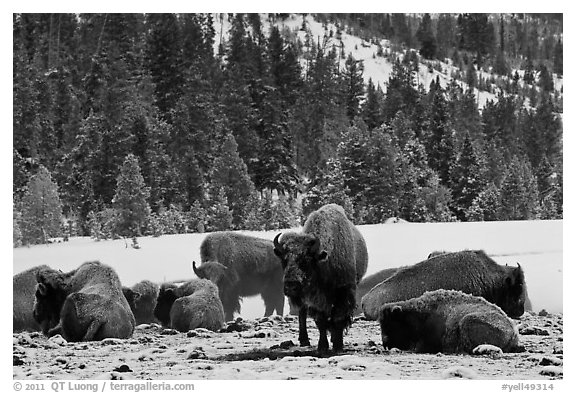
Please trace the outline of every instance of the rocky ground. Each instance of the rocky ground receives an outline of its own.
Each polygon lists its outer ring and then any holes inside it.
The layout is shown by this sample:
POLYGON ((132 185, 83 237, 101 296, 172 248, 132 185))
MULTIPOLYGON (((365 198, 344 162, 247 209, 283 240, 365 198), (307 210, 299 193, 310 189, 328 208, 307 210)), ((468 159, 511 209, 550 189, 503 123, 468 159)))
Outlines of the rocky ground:
POLYGON ((293 316, 264 318, 253 321, 240 319, 227 325, 227 332, 216 333, 201 329, 181 333, 152 324, 138 326, 132 338, 124 340, 109 339, 99 342, 69 343, 59 336, 48 339, 38 332, 13 334, 13 379, 124 379, 133 380, 156 379, 210 379, 214 380, 249 379, 281 380, 292 379, 442 379, 455 378, 513 380, 563 379, 563 318, 561 314, 541 314, 527 313, 519 320, 520 342, 525 348, 525 352, 504 354, 493 352, 477 355, 420 354, 383 348, 380 342, 380 330, 377 322, 357 319, 345 337, 345 349, 343 353, 320 356, 315 349, 318 337, 313 321, 309 319, 308 324, 312 347, 297 346, 298 327, 297 318, 293 316))

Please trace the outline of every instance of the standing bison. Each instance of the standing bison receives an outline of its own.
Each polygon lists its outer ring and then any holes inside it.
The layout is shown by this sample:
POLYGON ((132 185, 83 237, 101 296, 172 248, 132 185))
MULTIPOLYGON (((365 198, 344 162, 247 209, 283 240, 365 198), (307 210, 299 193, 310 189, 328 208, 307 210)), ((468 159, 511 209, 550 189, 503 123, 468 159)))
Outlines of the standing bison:
POLYGON ((42 328, 43 333, 50 337, 60 333, 67 341, 95 341, 107 338, 127 338, 132 335, 135 323, 133 314, 126 299, 123 294, 120 281, 115 271, 110 267, 96 261, 84 263, 78 268, 68 273, 64 273, 53 270, 40 270, 36 276, 37 282, 34 309, 34 317, 42 328))
POLYGON ((226 320, 232 320, 235 312, 241 312, 240 298, 260 294, 265 304, 265 316, 271 315, 275 310, 278 315, 282 315, 285 301, 282 289, 282 268, 275 255, 272 241, 232 232, 209 233, 202 243, 200 249, 202 263, 198 267, 193 262, 193 271, 200 278, 208 279, 217 285, 219 293, 224 309, 226 320))
POLYGON ((292 303, 300 307, 299 316, 299 341, 302 346, 310 345, 306 327, 306 319, 308 312, 314 318, 319 331, 318 351, 326 351, 329 347, 327 334, 329 330, 334 351, 343 350, 343 331, 351 325, 353 313, 356 306, 355 292, 358 283, 366 272, 368 256, 364 239, 358 230, 347 218, 343 209, 336 204, 329 204, 310 214, 305 223, 302 233, 292 233, 279 234, 274 238, 275 252, 281 260, 284 271, 284 292, 290 299, 292 303))
POLYGON ((182 332, 186 332, 196 328, 203 328, 215 331, 219 330, 224 324, 224 312, 223 307, 218 295, 218 289, 215 284, 208 280, 202 279, 195 279, 186 282, 180 285, 173 283, 166 283, 161 285, 154 314, 159 321, 164 325, 182 332))
POLYGON ((473 349, 479 345, 490 344, 499 347, 505 352, 513 352, 518 350, 518 333, 515 323, 497 306, 480 297, 473 296, 459 291, 445 290, 436 290, 408 300, 385 304, 379 311, 379 317, 382 335, 383 345, 390 348, 395 347, 399 349, 430 353, 472 353, 473 349))
POLYGON ((33 316, 36 285, 37 284, 36 277, 38 271, 50 269, 47 265, 40 265, 17 274, 13 276, 13 332, 26 331, 39 331, 40 327, 33 316))
POLYGON ((455 290, 481 297, 501 307, 508 316, 515 318, 520 317, 524 312, 524 303, 526 295, 525 283, 523 270, 520 266, 516 267, 502 266, 487 256, 484 251, 471 251, 470 250, 439 255, 403 269, 385 281, 372 288, 362 299, 362 308, 366 317, 374 320, 378 318, 380 308, 387 303, 411 299, 420 296, 425 292, 440 289, 455 290))

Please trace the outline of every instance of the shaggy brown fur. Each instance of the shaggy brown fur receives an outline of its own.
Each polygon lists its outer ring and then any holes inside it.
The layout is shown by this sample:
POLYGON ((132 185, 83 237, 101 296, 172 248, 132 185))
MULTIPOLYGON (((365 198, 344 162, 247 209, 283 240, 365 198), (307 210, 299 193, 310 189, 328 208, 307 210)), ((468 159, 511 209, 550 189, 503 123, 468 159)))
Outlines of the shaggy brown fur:
POLYGON ((425 292, 440 289, 452 289, 483 297, 490 302, 499 306, 511 317, 519 317, 524 313, 525 289, 524 273, 521 267, 500 266, 482 251, 461 251, 441 255, 425 260, 412 266, 406 267, 385 281, 372 288, 362 299, 362 308, 366 317, 370 319, 377 319, 380 308, 386 303, 405 300, 420 296, 425 292))
POLYGON ((36 273, 41 270, 50 269, 47 265, 40 265, 17 274, 13 276, 13 332, 26 331, 37 331, 41 330, 40 326, 34 319, 33 314, 36 286, 36 273))
POLYGON ((320 333, 318 350, 325 352, 328 348, 327 330, 330 332, 334 350, 339 351, 343 349, 343 332, 352 322, 352 316, 356 306, 355 295, 356 286, 366 271, 367 265, 367 249, 362 235, 347 218, 342 208, 334 204, 329 204, 310 214, 305 223, 302 233, 287 233, 275 238, 275 251, 281 260, 284 271, 284 292, 290 299, 291 303, 299 307, 299 341, 302 346, 310 345, 306 327, 306 319, 308 311, 315 321, 320 333))
POLYGON ((215 331, 219 330, 224 325, 224 312, 222 304, 218 295, 218 289, 215 284, 209 280, 201 279, 195 279, 186 282, 179 286, 173 283, 166 283, 161 285, 157 303, 154 314, 164 325, 180 331, 185 332, 197 328, 204 328, 215 331))
POLYGON ((135 318, 136 324, 145 324, 158 322, 154 316, 154 312, 159 292, 159 286, 151 281, 144 280, 137 283, 130 288, 123 287, 124 294, 127 299, 135 318))
POLYGON ((235 312, 241 312, 240 298, 261 294, 265 306, 264 316, 270 316, 275 310, 278 315, 283 315, 284 301, 284 295, 282 289, 282 268, 274 252, 273 244, 270 240, 253 237, 233 232, 209 233, 201 244, 200 252, 202 264, 198 267, 193 262, 193 270, 199 278, 209 279, 217 285, 225 313, 226 320, 232 320, 235 312))
POLYGON ((459 291, 445 290, 430 291, 417 298, 386 304, 379 310, 379 318, 381 326, 383 345, 391 348, 395 347, 404 350, 413 350, 417 352, 471 353, 476 346, 483 344, 490 344, 499 347, 505 352, 518 351, 518 331, 514 322, 497 306, 480 297, 473 296, 459 291))
POLYGON ((387 269, 384 269, 369 276, 364 278, 358 285, 356 292, 356 300, 357 306, 354 315, 358 315, 362 313, 361 302, 362 297, 372 289, 373 287, 389 278, 397 272, 399 268, 391 268, 387 269))
POLYGON ((122 287, 116 272, 110 267, 95 261, 82 264, 79 268, 67 273, 63 273, 53 270, 45 270, 38 272, 36 278, 38 283, 36 291, 36 299, 34 309, 34 317, 41 326, 44 333, 49 337, 59 333, 68 341, 94 341, 106 338, 126 338, 131 337, 135 323, 134 317, 127 301, 122 292, 122 287), (51 328, 55 321, 59 321, 57 325, 51 328))

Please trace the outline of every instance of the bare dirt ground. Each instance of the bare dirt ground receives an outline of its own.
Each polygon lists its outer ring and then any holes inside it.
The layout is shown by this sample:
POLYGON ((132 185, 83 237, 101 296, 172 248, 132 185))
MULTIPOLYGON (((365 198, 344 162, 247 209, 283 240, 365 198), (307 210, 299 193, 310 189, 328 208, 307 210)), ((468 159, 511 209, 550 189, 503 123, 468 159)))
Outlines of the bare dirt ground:
POLYGON ((519 322, 520 342, 525 348, 525 352, 484 355, 419 354, 382 347, 378 322, 357 319, 346 334, 344 352, 336 354, 330 353, 320 356, 315 349, 318 333, 312 320, 308 319, 308 329, 313 347, 301 347, 297 345, 298 327, 297 318, 293 316, 262 318, 255 321, 245 320, 227 324, 229 332, 215 333, 202 329, 181 333, 152 324, 138 326, 132 338, 124 340, 108 339, 101 342, 68 343, 59 336, 48 339, 39 332, 13 334, 13 379, 126 379, 131 380, 160 379, 215 380, 248 379, 280 380, 293 379, 446 379, 450 378, 534 380, 563 379, 563 318, 561 314, 525 313, 519 322))

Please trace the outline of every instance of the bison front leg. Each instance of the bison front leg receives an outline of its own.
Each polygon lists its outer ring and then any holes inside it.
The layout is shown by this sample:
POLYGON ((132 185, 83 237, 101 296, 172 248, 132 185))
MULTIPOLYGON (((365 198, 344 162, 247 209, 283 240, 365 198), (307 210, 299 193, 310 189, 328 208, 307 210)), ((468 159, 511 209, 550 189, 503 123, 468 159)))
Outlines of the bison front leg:
POLYGON ((301 306, 299 310, 299 340, 300 346, 310 346, 310 342, 307 331, 307 310, 306 306, 301 306))
POLYGON ((318 315, 315 320, 319 333, 318 352, 325 352, 329 350, 329 345, 327 336, 328 320, 324 315, 318 315))
POLYGON ((333 349, 336 353, 343 350, 343 327, 335 327, 331 329, 331 340, 333 345, 333 349))

